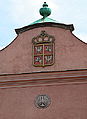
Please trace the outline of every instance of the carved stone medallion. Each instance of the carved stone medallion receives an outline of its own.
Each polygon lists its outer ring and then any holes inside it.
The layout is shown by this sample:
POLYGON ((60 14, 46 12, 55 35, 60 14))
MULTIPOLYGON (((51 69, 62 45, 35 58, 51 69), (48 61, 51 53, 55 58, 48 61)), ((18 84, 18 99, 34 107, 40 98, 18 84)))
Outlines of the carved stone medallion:
POLYGON ((54 40, 55 40, 53 36, 49 35, 44 31, 41 31, 41 34, 37 36, 32 39, 33 47, 33 65, 36 66, 40 67, 41 65, 41 67, 48 66, 54 64, 54 40))
POLYGON ((50 105, 51 101, 50 97, 47 95, 38 95, 35 100, 35 106, 39 108, 46 108, 50 105))

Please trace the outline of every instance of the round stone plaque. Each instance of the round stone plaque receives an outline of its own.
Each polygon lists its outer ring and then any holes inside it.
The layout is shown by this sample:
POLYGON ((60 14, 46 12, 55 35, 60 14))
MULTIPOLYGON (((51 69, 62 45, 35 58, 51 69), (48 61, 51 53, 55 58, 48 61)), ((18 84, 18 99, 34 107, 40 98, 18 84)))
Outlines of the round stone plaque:
POLYGON ((50 105, 51 101, 50 97, 47 95, 38 95, 35 100, 35 103, 36 107, 41 108, 46 108, 50 105))

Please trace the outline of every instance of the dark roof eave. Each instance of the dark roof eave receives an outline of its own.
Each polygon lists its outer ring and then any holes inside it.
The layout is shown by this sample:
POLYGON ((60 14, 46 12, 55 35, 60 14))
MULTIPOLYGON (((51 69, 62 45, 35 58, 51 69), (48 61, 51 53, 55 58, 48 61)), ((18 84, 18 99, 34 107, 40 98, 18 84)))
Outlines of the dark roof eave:
POLYGON ((72 31, 71 32, 75 29, 74 28, 73 24, 66 25, 66 24, 59 23, 45 22, 43 23, 41 23, 29 25, 18 29, 15 29, 15 31, 17 34, 18 35, 24 32, 35 28, 42 27, 55 27, 62 28, 68 30, 72 31))

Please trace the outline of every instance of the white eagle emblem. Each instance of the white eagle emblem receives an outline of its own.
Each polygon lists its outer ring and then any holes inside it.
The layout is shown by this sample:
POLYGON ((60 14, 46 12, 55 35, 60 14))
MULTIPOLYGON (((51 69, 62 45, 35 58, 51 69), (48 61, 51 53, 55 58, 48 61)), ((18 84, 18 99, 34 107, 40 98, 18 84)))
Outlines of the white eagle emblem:
POLYGON ((43 67, 52 65, 53 63, 54 65, 54 42, 55 40, 53 36, 49 35, 44 31, 41 31, 41 34, 36 37, 35 36, 32 40, 33 46, 33 64, 34 66, 38 66, 39 68, 39 66, 43 67), (44 39, 47 38, 47 40, 44 39), (39 40, 40 39, 42 40, 39 40))

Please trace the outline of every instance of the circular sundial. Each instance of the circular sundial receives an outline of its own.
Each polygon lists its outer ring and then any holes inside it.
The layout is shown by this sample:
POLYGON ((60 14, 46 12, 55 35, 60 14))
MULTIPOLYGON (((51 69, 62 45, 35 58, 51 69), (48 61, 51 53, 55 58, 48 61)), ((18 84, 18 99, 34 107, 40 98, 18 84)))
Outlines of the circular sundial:
POLYGON ((47 95, 38 95, 35 100, 35 106, 39 108, 46 108, 50 105, 51 101, 50 97, 47 95))

